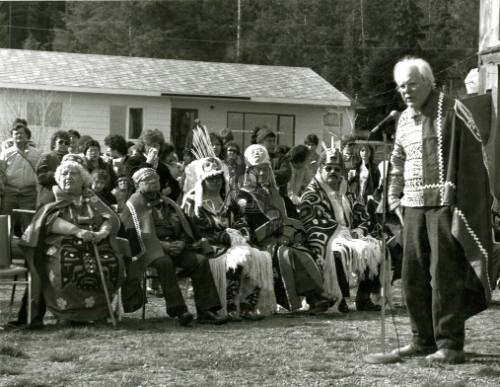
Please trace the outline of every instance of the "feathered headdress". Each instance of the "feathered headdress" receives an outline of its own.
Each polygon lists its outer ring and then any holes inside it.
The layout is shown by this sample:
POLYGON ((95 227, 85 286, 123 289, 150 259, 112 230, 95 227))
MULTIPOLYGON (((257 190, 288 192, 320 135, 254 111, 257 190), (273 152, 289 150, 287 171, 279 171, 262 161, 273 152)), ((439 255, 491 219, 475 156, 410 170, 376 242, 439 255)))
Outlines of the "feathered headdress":
POLYGON ((207 131, 206 127, 198 123, 196 127, 192 129, 193 131, 193 147, 192 152, 197 159, 210 158, 216 158, 215 152, 214 152, 208 131, 207 131))
POLYGON ((331 138, 331 144, 329 148, 323 140, 322 145, 323 150, 320 156, 319 164, 340 164, 344 168, 342 155, 339 150, 335 148, 335 141, 333 135, 331 138))
MULTIPOLYGON (((199 209, 203 204, 203 181, 210 177, 220 175, 225 179, 226 197, 229 189, 229 173, 227 168, 219 158, 215 154, 207 128, 199 123, 193 128, 193 148, 191 151, 197 160, 193 161, 191 167, 189 168, 194 175, 195 184, 192 192, 184 198, 194 195, 195 214, 199 216, 199 209)), ((185 204, 185 199, 182 205, 183 207, 185 204)))

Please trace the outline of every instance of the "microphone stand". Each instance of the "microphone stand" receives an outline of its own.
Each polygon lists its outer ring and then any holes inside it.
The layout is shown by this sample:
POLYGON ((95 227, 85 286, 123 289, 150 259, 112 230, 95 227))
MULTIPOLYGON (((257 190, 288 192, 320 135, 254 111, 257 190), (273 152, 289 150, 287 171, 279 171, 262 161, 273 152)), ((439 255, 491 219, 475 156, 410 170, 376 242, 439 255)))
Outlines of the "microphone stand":
POLYGON ((388 147, 387 140, 387 135, 384 129, 382 132, 383 140, 383 159, 384 157, 382 172, 383 179, 382 202, 382 222, 381 226, 382 230, 381 234, 382 240, 382 249, 383 253, 380 271, 381 293, 381 301, 382 301, 380 318, 381 318, 381 353, 373 353, 365 356, 364 361, 370 364, 388 364, 402 362, 401 356, 386 351, 386 337, 385 320, 386 294, 388 282, 386 278, 389 272, 388 263, 388 259, 389 255, 387 249, 387 243, 384 235, 384 231, 386 227, 387 198, 388 186, 388 176, 387 165, 388 167, 387 152, 388 147))

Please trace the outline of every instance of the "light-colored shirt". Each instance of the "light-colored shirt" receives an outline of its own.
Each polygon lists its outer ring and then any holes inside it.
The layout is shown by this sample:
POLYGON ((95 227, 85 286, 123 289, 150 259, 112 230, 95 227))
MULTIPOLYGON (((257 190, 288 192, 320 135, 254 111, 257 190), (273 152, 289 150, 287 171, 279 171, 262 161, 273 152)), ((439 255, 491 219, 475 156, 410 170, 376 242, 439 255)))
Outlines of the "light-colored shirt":
POLYGON ((0 177, 3 182, 3 193, 11 193, 22 192, 28 190, 35 189, 37 182, 37 176, 35 172, 36 165, 41 155, 41 151, 29 145, 25 151, 18 149, 15 145, 8 148, 0 153, 0 177), (23 151, 23 155, 19 154, 23 151))

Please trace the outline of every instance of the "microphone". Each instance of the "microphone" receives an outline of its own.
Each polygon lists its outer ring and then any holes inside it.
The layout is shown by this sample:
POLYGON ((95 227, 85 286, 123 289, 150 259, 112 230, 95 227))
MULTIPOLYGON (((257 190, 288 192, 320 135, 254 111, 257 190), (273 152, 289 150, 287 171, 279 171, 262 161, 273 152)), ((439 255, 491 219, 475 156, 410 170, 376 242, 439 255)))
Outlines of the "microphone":
POLYGON ((370 132, 370 134, 374 134, 378 132, 381 129, 382 125, 389 121, 390 121, 399 117, 400 113, 396 110, 392 110, 388 115, 373 128, 370 132))

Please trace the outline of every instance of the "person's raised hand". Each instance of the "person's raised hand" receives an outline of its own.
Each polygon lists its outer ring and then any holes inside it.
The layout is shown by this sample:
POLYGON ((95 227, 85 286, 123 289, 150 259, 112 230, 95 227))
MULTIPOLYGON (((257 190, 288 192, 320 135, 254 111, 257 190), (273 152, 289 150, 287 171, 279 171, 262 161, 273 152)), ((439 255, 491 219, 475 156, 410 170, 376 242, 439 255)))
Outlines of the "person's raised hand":
POLYGON ((153 148, 150 148, 146 156, 146 161, 148 164, 155 165, 158 159, 158 151, 157 149, 152 147, 153 148))

